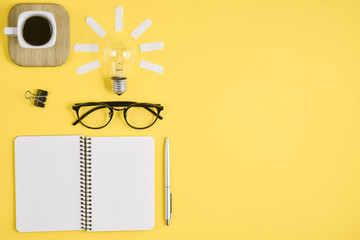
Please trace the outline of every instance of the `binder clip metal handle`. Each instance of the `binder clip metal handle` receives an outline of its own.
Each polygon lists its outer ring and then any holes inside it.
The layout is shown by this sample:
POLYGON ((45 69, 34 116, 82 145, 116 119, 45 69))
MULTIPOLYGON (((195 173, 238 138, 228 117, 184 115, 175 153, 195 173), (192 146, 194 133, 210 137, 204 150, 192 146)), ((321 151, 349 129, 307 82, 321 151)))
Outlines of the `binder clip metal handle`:
POLYGON ((30 91, 29 90, 25 92, 25 98, 31 100, 29 101, 33 101, 34 106, 43 108, 45 107, 45 103, 47 99, 48 93, 48 92, 44 90, 38 89, 36 93, 37 94, 34 94, 30 91))

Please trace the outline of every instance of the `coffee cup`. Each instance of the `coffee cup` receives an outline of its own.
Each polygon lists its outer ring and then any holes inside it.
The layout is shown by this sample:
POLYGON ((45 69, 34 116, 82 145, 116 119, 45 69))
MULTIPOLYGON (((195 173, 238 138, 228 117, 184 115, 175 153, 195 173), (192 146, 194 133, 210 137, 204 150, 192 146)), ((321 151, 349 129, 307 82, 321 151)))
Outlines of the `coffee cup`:
POLYGON ((18 18, 16 27, 5 27, 4 32, 5 34, 13 37, 17 37, 19 43, 21 47, 26 48, 48 48, 54 46, 56 41, 56 23, 54 15, 52 13, 44 11, 25 11, 20 14, 18 18))

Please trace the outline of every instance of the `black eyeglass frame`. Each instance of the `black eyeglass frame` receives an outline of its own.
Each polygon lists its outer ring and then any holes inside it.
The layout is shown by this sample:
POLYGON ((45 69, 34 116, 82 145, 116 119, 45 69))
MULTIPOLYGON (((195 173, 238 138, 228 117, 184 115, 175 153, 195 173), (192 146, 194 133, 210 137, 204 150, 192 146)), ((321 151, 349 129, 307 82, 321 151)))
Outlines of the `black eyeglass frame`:
POLYGON ((74 126, 80 122, 84 126, 90 129, 100 129, 106 127, 111 121, 113 117, 115 111, 123 111, 124 120, 129 126, 135 129, 145 129, 151 127, 158 119, 162 120, 164 118, 160 114, 164 107, 159 104, 141 103, 137 102, 123 101, 114 101, 112 102, 93 102, 81 103, 77 103, 71 108, 75 111, 78 118, 72 125, 74 126), (129 123, 126 116, 127 112, 130 108, 135 106, 144 108, 156 116, 155 120, 149 125, 145 127, 135 127, 129 123), (110 117, 107 123, 100 127, 92 127, 88 126, 81 121, 83 119, 91 113, 102 108, 108 108, 110 112, 110 117), (99 106, 92 109, 85 113, 81 116, 79 116, 79 109, 85 106, 99 106), (150 107, 156 108, 157 112, 153 111, 150 107), (119 109, 115 107, 124 107, 119 109))

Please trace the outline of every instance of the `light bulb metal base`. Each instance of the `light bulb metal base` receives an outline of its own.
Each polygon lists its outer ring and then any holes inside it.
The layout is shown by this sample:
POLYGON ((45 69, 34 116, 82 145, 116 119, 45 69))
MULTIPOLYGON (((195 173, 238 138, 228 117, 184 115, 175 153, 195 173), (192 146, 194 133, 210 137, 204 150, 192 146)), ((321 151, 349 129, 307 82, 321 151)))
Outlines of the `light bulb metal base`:
POLYGON ((127 90, 126 81, 127 78, 125 77, 112 77, 112 88, 115 93, 120 96, 121 95, 127 90))

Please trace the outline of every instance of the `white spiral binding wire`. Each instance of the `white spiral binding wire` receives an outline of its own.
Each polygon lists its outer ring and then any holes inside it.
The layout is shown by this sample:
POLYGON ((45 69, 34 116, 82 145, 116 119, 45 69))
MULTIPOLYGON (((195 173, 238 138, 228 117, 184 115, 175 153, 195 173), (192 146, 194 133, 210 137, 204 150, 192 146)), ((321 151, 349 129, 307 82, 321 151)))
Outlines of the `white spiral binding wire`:
POLYGON ((92 194, 91 179, 91 138, 80 137, 80 185, 81 189, 80 192, 81 214, 81 228, 85 230, 92 231, 92 203, 91 198, 92 194))

